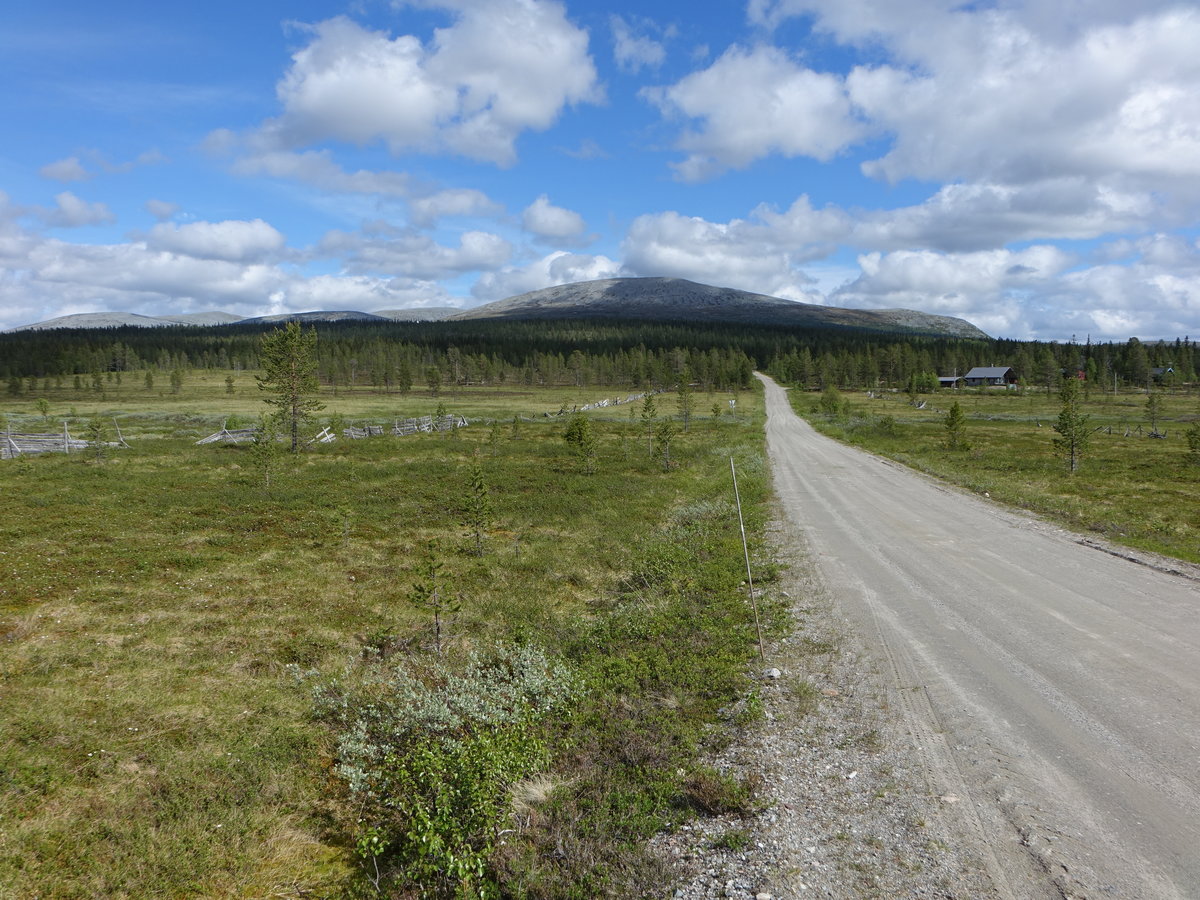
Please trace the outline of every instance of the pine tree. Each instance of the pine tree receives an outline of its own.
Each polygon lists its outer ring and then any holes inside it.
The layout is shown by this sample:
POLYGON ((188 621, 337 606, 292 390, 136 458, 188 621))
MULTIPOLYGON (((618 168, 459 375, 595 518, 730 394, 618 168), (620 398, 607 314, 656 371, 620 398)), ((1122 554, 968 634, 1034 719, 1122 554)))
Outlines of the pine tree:
POLYGON ((679 426, 669 417, 660 421, 655 429, 655 435, 657 443, 656 451, 663 464, 664 471, 669 471, 674 465, 671 456, 671 446, 674 439, 679 433, 679 426))
POLYGON ((260 343, 259 358, 264 374, 256 377, 261 390, 273 393, 264 401, 276 409, 275 416, 290 438, 290 449, 294 454, 299 448, 299 437, 301 426, 310 421, 313 413, 324 408, 324 404, 312 397, 318 390, 316 347, 317 335, 315 329, 305 332, 297 322, 287 322, 285 327, 264 335, 260 343))
POLYGON ((1158 435, 1157 424, 1162 415, 1162 398, 1160 393, 1156 391, 1152 391, 1148 394, 1145 410, 1145 416, 1151 427, 1151 434, 1158 435))
POLYGON ((692 377, 689 369, 685 366, 681 374, 677 391, 677 404, 684 432, 690 431, 690 421, 694 408, 694 396, 690 382, 692 377))
POLYGON ((408 595, 408 600, 413 606, 432 613, 434 620, 435 649, 438 654, 442 654, 443 615, 457 613, 461 607, 461 601, 447 590, 443 583, 443 573, 444 565, 439 558, 438 546, 435 541, 428 541, 425 557, 417 566, 418 581, 414 584, 408 595))
POLYGON ((492 521, 492 509, 488 486, 480 463, 476 458, 472 463, 469 481, 469 493, 465 519, 465 523, 470 529, 475 541, 476 556, 484 556, 484 539, 492 521))
POLYGON ((652 394, 646 393, 640 413, 642 424, 646 431, 648 454, 653 455, 653 448, 654 428, 657 417, 657 410, 652 394))
POLYGON ((944 425, 946 432, 946 448, 955 451, 970 449, 970 445, 966 437, 966 419, 958 401, 954 401, 944 421, 944 425))
POLYGON ((1086 451, 1091 437, 1090 417, 1081 412, 1079 380, 1069 377, 1063 382, 1060 394, 1063 406, 1053 430, 1060 436, 1053 439, 1053 445, 1057 452, 1068 461, 1069 471, 1073 473, 1077 470, 1080 458, 1086 451))

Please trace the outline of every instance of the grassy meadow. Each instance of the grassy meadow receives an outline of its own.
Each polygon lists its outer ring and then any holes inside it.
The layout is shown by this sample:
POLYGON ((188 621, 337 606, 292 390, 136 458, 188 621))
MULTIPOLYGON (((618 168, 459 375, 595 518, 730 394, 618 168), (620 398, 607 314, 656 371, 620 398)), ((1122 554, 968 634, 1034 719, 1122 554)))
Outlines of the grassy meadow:
POLYGON ((1195 392, 1162 392, 1157 429, 1165 438, 1152 438, 1145 391, 1087 391, 1082 407, 1092 429, 1090 444, 1073 474, 1051 444, 1062 401, 1044 390, 961 389, 924 396, 921 410, 904 393, 840 394, 838 412, 826 411, 821 394, 791 392, 792 406, 824 432, 1003 502, 1042 514, 1080 532, 1099 535, 1114 542, 1200 563, 1200 466, 1190 459, 1186 431, 1200 420, 1200 399, 1195 392), (965 416, 966 450, 947 450, 946 416, 956 400, 965 416))
MULTIPOLYGON (((249 446, 194 445, 223 424, 249 426, 266 408, 250 372, 190 374, 174 393, 161 374, 152 389, 132 373, 98 390, 63 387, 0 401, 11 430, 83 433, 91 417, 117 422, 130 447, 94 454, 49 454, 0 462, 0 775, 0 898, 75 897, 642 896, 670 883, 641 848, 648 835, 698 813, 749 805, 750 789, 710 771, 698 759, 736 727, 726 710, 746 692, 755 646, 729 478, 729 456, 736 458, 759 580, 773 572, 759 545, 769 487, 763 455, 760 394, 741 392, 733 416, 726 394, 698 395, 690 429, 672 439, 670 466, 648 453, 640 401, 589 413, 598 444, 593 475, 563 439, 564 422, 541 414, 623 393, 509 386, 383 395, 362 388, 322 394, 321 420, 358 424, 433 413, 439 402, 472 422, 455 433, 338 441, 262 462, 249 446), (428 747, 407 745, 382 713, 381 685, 450 696, 471 678, 518 698, 506 708, 467 715, 465 699, 454 726, 430 725, 428 747), (492 813, 469 835, 463 822, 437 823, 395 796, 434 746, 454 803, 492 813), (373 760, 366 788, 346 773, 373 760), (438 602, 419 590, 437 568, 438 602), (474 530, 483 515, 483 554, 477 554, 474 530), (512 673, 529 658, 537 671, 512 673)), ((676 414, 674 394, 655 397, 659 417, 676 414)))

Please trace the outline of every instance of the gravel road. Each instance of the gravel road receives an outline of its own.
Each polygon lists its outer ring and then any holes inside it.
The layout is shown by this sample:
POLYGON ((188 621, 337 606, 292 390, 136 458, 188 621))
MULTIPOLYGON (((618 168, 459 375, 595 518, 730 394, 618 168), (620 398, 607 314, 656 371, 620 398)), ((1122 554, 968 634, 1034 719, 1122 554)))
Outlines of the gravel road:
POLYGON ((777 492, 789 518, 803 536, 819 579, 875 657, 916 750, 930 796, 957 799, 944 807, 957 841, 976 852, 997 895, 1006 899, 1112 897, 1164 900, 1200 897, 1200 576, 1195 568, 1112 551, 1078 536, 822 437, 792 413, 783 390, 766 378, 767 436, 777 492))

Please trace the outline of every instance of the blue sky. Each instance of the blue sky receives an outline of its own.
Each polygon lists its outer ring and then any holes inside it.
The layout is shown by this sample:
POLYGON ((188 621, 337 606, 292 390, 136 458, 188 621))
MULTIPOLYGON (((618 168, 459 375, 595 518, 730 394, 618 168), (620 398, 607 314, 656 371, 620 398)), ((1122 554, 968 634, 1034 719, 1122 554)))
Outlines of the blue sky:
POLYGON ((0 51, 0 329, 76 312, 119 310, 151 315, 221 310, 245 316, 285 311, 475 305, 552 284, 623 275, 669 275, 828 305, 868 308, 905 307, 966 318, 995 336, 1046 339, 1170 338, 1200 333, 1200 6, 1149 0, 957 3, 934 0, 764 0, 705 6, 656 0, 628 4, 510 0, 70 3, 49 1, 6 9, 0 51))

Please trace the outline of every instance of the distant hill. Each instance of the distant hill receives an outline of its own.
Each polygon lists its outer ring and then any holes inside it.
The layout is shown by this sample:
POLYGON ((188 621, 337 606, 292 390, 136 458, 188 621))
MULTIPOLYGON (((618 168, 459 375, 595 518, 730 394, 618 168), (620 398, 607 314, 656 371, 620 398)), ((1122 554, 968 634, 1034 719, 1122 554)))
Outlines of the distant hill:
POLYGON ((417 308, 378 310, 374 311, 375 315, 395 321, 410 321, 414 322, 429 321, 442 321, 464 311, 458 307, 423 307, 417 308))
POLYGON ((461 321, 492 319, 593 318, 821 327, 850 327, 885 332, 987 338, 984 332, 963 319, 904 309, 859 310, 802 303, 731 288, 716 287, 677 278, 645 277, 605 279, 550 287, 466 310, 450 307, 431 307, 381 310, 372 313, 350 310, 292 313, 243 318, 222 312, 153 317, 121 312, 73 314, 11 330, 15 331, 60 328, 160 327, 170 325, 204 325, 342 322, 461 321))
POLYGON ((588 317, 822 327, 837 326, 886 331, 987 339, 986 333, 965 320, 904 309, 860 310, 808 304, 730 288, 715 287, 677 278, 647 277, 643 278, 618 278, 568 284, 534 291, 464 311, 449 317, 449 321, 501 318, 514 319, 588 317))
POLYGON ((111 328, 127 326, 142 327, 161 327, 175 325, 198 325, 202 326, 230 324, 241 320, 238 316, 223 312, 210 312, 164 316, 150 316, 121 312, 104 312, 102 313, 85 313, 68 315, 11 329, 13 331, 38 330, 61 328, 84 329, 111 328))
POLYGON ((315 311, 299 313, 288 313, 246 318, 238 320, 237 324, 269 324, 293 321, 304 323, 353 321, 388 321, 387 317, 376 314, 354 311, 315 311))

